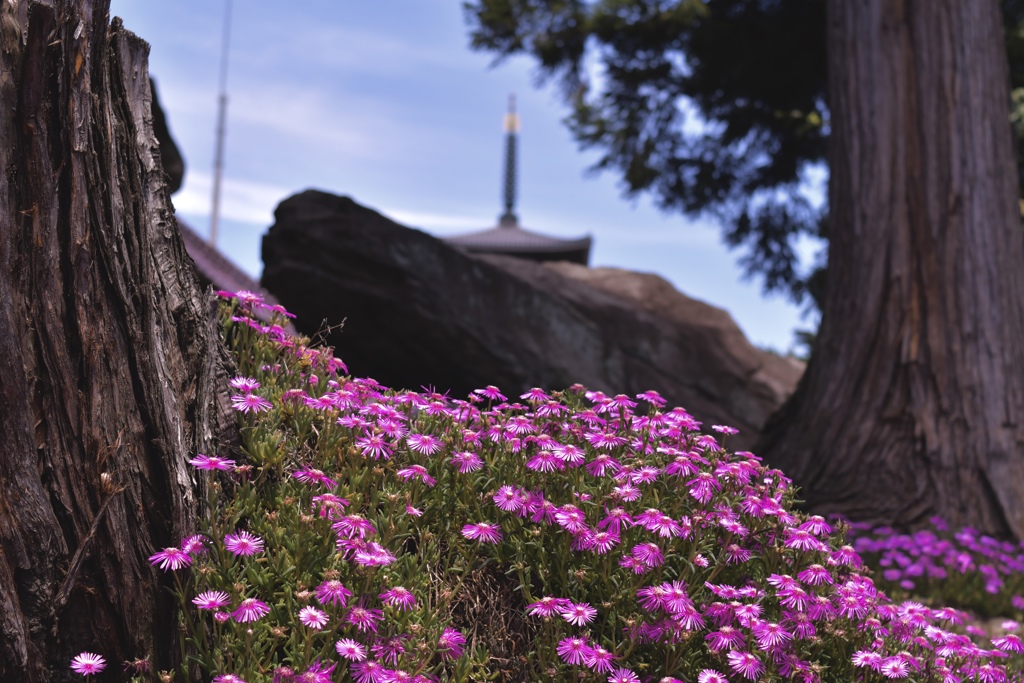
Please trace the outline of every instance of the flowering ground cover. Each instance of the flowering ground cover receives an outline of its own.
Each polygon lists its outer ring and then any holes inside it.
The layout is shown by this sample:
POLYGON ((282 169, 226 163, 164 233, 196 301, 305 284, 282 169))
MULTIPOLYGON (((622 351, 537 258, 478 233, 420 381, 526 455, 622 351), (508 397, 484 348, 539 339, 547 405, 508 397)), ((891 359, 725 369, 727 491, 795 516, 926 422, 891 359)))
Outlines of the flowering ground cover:
MULTIPOLYGON (((556 393, 535 389, 511 399, 489 386, 463 399, 433 393, 390 390, 367 378, 353 378, 328 349, 315 348, 255 319, 259 307, 284 317, 248 292, 225 294, 222 310, 225 334, 239 369, 232 401, 242 422, 243 449, 239 455, 195 454, 192 460, 208 494, 202 530, 150 558, 160 569, 172 573, 182 607, 181 636, 188 663, 218 683, 277 681, 378 683, 503 680, 735 683, 750 681, 1020 681, 1022 642, 1013 632, 991 641, 966 629, 964 613, 935 603, 893 602, 876 586, 855 548, 845 542, 845 527, 794 512, 792 482, 750 453, 728 451, 729 426, 706 429, 683 409, 667 407, 656 393, 609 396, 577 386, 556 393)), ((102 656, 84 652, 72 666, 87 676, 103 668, 102 656)))

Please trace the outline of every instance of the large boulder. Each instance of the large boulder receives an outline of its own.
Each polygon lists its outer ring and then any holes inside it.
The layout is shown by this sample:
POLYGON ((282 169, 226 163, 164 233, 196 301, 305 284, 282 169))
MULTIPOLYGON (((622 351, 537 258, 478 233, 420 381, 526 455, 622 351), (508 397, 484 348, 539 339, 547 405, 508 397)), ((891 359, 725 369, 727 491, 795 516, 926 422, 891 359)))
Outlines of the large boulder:
POLYGON ((276 221, 263 240, 263 285, 297 316, 297 328, 308 334, 323 333, 354 374, 370 376, 392 387, 432 387, 458 397, 491 383, 513 396, 533 386, 560 389, 577 382, 604 392, 635 394, 652 388, 706 422, 729 424, 742 430, 734 446, 750 446, 767 418, 795 388, 801 366, 752 346, 726 312, 684 296, 659 276, 609 268, 589 268, 565 263, 543 264, 509 257, 468 255, 422 232, 404 227, 346 197, 309 190, 282 201, 275 213, 276 221))

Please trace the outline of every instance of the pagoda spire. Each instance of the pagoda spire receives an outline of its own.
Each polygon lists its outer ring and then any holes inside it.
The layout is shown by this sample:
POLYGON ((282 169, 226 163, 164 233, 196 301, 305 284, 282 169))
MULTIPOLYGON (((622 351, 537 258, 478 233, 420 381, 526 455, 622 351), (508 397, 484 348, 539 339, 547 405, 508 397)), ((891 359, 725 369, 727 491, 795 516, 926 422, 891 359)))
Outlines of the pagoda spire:
POLYGON ((515 226, 519 223, 514 210, 516 191, 516 164, 517 136, 519 129, 519 120, 516 112, 515 95, 510 93, 508 111, 504 118, 504 129, 506 136, 505 165, 504 172, 504 212, 500 217, 499 226, 515 226))

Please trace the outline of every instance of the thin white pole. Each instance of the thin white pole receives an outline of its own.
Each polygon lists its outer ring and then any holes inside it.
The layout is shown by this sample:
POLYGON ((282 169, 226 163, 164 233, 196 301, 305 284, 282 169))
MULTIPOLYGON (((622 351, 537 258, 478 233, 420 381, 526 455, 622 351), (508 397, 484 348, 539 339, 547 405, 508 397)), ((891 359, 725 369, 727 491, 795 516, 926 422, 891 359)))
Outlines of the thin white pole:
POLYGON ((226 124, 227 96, 226 89, 229 47, 232 0, 225 0, 225 12, 219 80, 218 112, 214 166, 214 175, 210 230, 210 243, 215 246, 217 241, 220 203, 220 196, 223 167, 223 152, 226 124))

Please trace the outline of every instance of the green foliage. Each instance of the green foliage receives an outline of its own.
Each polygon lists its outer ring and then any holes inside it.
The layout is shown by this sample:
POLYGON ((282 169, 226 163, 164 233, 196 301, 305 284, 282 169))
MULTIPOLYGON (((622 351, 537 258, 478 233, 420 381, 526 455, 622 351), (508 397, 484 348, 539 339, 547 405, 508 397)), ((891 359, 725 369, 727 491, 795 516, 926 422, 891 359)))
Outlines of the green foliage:
MULTIPOLYGON (((473 0, 464 4, 473 48, 494 53, 499 58, 526 53, 537 59, 541 80, 556 79, 573 110, 566 121, 582 147, 602 150, 596 167, 620 173, 627 196, 648 191, 663 208, 691 215, 710 214, 722 221, 726 243, 744 250, 740 261, 750 275, 762 276, 766 290, 787 291, 797 302, 808 298, 820 306, 824 290, 823 258, 813 272, 802 272, 794 246, 802 235, 827 240, 827 208, 814 208, 800 187, 809 170, 826 165, 829 121, 824 0, 473 0)), ((1012 88, 1024 88, 1024 4, 1018 0, 1003 1, 1012 88)), ((1017 123, 1018 158, 1024 158, 1024 127, 1017 123)))

